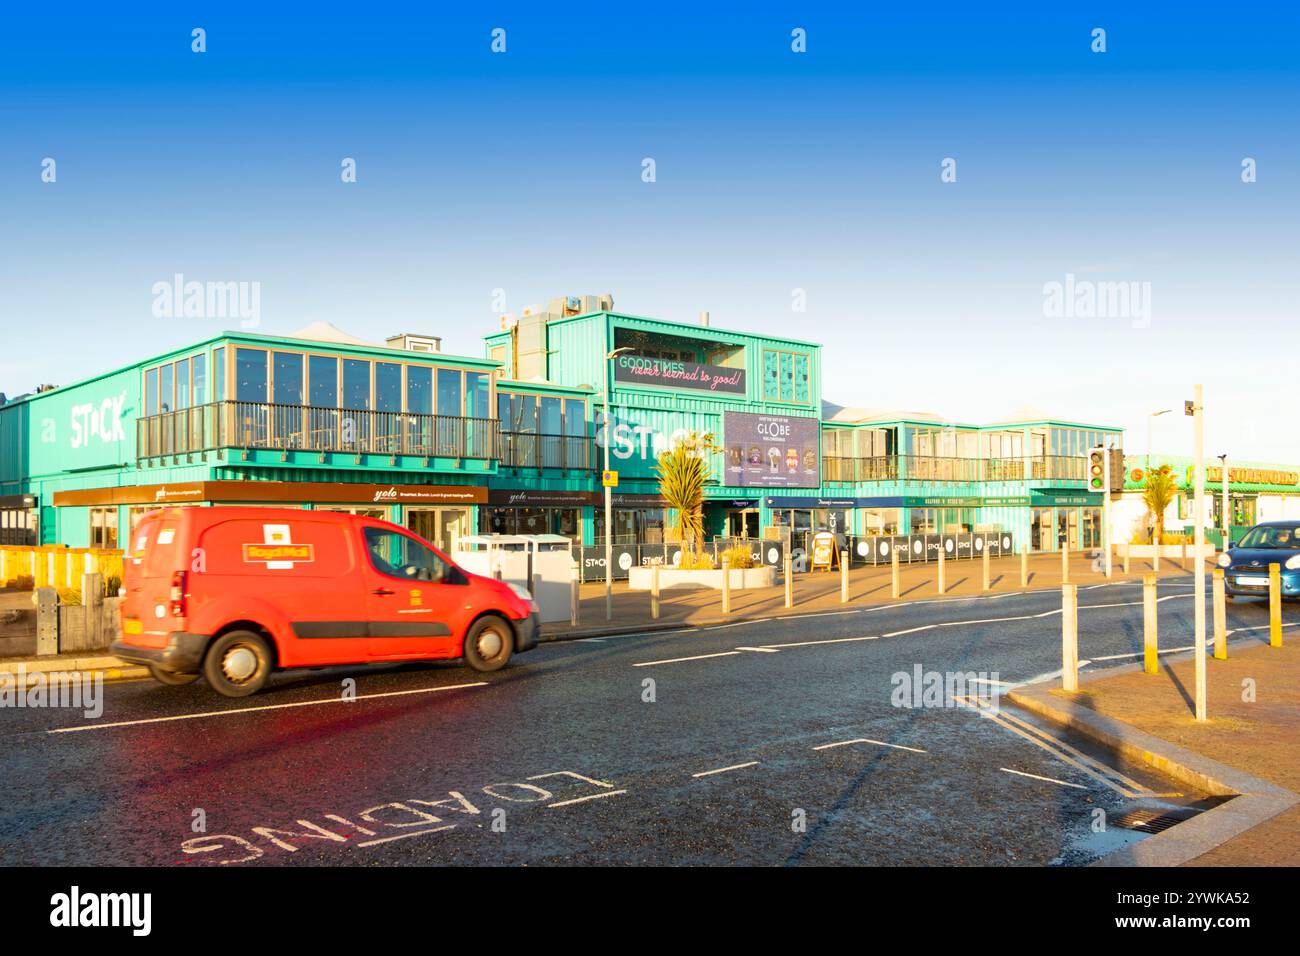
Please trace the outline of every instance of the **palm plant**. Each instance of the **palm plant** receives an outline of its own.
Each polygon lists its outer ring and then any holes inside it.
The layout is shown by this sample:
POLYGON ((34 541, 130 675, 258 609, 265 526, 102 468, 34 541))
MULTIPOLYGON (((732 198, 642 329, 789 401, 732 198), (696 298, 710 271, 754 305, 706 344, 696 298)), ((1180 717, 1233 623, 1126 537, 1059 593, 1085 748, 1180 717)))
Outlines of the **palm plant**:
POLYGON ((693 554, 703 545, 703 504, 705 484, 710 474, 709 455, 717 449, 713 442, 713 435, 692 433, 677 441, 671 449, 663 452, 658 457, 657 471, 660 493, 668 507, 676 511, 676 526, 685 556, 693 554))
POLYGON ((1174 498, 1176 483, 1172 467, 1165 463, 1157 469, 1149 470, 1143 492, 1143 502, 1154 518, 1155 524, 1153 543, 1158 545, 1163 541, 1165 511, 1174 498))

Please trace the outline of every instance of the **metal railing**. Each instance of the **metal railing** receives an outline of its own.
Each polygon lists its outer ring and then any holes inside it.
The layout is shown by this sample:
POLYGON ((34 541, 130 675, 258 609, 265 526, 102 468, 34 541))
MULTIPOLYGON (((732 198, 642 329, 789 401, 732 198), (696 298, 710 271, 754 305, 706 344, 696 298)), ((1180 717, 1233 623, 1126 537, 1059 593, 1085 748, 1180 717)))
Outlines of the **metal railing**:
POLYGON ((143 417, 137 422, 137 457, 141 459, 186 454, 224 448, 291 450, 483 459, 498 459, 500 452, 499 422, 495 419, 232 401, 225 401, 143 417))
POLYGON ((909 455, 862 458, 822 457, 822 478, 828 482, 902 481, 973 482, 1035 480, 1084 480, 1086 465, 1082 456, 1052 456, 1033 458, 965 458, 909 455))
POLYGON ((597 467, 592 440, 584 435, 540 434, 536 433, 502 431, 501 436, 501 463, 503 467, 520 468, 540 468, 570 470, 590 470, 597 467))

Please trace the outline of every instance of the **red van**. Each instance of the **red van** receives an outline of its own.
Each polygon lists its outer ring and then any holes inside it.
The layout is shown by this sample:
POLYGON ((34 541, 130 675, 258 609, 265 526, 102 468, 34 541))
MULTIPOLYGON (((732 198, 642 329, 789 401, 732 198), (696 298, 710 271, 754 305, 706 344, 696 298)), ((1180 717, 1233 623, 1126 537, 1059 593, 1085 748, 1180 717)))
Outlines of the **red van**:
POLYGON ((243 507, 185 507, 151 512, 135 528, 124 557, 122 639, 111 646, 114 656, 146 666, 164 684, 187 684, 202 674, 214 689, 230 697, 246 696, 262 688, 272 670, 362 663, 462 658, 477 671, 496 671, 513 655, 537 646, 538 610, 527 589, 464 571, 425 540, 389 522, 337 512, 243 507))

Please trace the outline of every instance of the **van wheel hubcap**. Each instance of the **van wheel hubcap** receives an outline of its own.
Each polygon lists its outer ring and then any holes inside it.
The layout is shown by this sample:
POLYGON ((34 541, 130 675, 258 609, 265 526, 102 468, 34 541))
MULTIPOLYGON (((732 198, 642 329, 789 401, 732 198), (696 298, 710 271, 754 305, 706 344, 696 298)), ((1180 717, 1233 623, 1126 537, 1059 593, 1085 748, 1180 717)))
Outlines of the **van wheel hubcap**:
POLYGON ((499 655, 503 647, 503 640, 501 634, 493 629, 487 629, 478 637, 478 652, 485 659, 490 659, 499 655))
POLYGON ((236 683, 246 681, 256 672, 258 662, 257 655, 249 648, 242 646, 237 646, 228 650, 222 659, 222 671, 227 679, 236 683))

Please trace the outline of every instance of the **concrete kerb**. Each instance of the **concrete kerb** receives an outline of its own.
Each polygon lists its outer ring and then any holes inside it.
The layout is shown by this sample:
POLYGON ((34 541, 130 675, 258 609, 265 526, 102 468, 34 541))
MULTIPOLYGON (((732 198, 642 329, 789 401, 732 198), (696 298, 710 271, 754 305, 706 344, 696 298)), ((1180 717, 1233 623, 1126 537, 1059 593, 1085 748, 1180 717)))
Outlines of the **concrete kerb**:
MULTIPOLYGON (((1019 687, 1007 694, 1007 700, 1050 721, 1078 732, 1133 761, 1150 766, 1171 778, 1213 795, 1232 797, 1224 803, 1131 846, 1116 850, 1094 862, 1092 866, 1177 866, 1190 861, 1300 803, 1300 795, 1195 752, 1163 740, 1122 721, 1108 717, 1053 692, 1052 681, 1019 687)), ((1081 685, 1141 667, 1136 664, 1110 668, 1081 677, 1081 685)), ((1191 651, 1169 658, 1170 662, 1190 659, 1191 651)))

